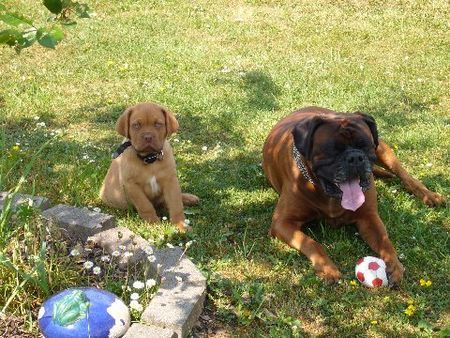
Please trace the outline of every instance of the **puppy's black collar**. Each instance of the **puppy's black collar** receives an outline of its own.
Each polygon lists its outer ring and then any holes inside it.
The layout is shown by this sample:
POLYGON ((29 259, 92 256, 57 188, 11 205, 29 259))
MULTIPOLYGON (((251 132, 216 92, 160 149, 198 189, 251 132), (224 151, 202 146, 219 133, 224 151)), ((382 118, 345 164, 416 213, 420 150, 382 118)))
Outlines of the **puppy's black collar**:
POLYGON ((294 158, 297 165, 297 166, 304 177, 307 180, 314 185, 315 184, 313 180, 309 174, 308 170, 305 164, 302 159, 302 157, 300 153, 296 147, 294 142, 293 144, 292 147, 293 158, 294 158))
MULTIPOLYGON (((144 163, 149 164, 150 164, 158 160, 163 160, 164 156, 164 154, 163 150, 160 151, 155 153, 151 153, 147 155, 143 156, 140 155, 136 152, 137 157, 141 159, 144 163)), ((127 141, 123 143, 122 143, 112 155, 113 160, 114 159, 121 155, 128 147, 132 146, 131 141, 127 141)))

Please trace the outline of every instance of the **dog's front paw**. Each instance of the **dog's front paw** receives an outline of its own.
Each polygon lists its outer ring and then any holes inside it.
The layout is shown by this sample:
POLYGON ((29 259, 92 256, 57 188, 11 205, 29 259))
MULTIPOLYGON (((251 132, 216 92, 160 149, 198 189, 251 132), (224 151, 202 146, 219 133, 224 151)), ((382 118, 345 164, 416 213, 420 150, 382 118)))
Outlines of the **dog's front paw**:
POLYGON ((397 258, 391 262, 386 262, 387 268, 386 266, 387 275, 388 273, 389 283, 391 285, 397 285, 401 280, 403 276, 405 270, 403 266, 397 258))
POLYGON ((425 204, 431 207, 436 206, 438 206, 446 202, 446 198, 441 195, 437 193, 427 190, 423 192, 423 196, 422 199, 425 204))
POLYGON ((316 273, 316 274, 328 284, 334 284, 339 283, 340 279, 341 280, 342 276, 339 270, 333 265, 322 265, 324 266, 315 267, 316 273))

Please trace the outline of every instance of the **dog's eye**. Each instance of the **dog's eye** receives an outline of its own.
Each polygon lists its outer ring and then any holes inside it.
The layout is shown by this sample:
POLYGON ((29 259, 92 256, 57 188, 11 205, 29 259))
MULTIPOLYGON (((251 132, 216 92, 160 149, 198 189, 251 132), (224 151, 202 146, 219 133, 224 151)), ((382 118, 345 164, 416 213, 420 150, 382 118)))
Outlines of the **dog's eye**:
POLYGON ((139 122, 136 122, 132 124, 133 129, 137 130, 140 129, 141 125, 139 122))
POLYGON ((163 124, 159 122, 155 122, 154 126, 159 129, 160 128, 164 125, 163 124))

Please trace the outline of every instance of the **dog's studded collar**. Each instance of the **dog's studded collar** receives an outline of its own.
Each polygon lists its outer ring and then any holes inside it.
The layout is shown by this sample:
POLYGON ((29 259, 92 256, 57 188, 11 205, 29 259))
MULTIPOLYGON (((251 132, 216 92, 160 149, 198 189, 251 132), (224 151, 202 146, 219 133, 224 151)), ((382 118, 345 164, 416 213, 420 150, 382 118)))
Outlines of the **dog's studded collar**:
MULTIPOLYGON (((151 153, 145 156, 142 156, 136 153, 137 157, 141 159, 144 163, 149 164, 150 164, 158 160, 162 160, 164 158, 164 154, 163 150, 160 151, 155 153, 151 153)), ((123 143, 122 143, 112 155, 113 160, 114 159, 121 155, 125 150, 127 148, 131 146, 132 146, 131 141, 127 141, 123 143)))
POLYGON ((294 143, 293 142, 292 149, 293 156, 297 165, 297 166, 304 177, 307 180, 314 185, 314 181, 313 180, 309 174, 308 170, 306 166, 302 160, 302 157, 300 153, 296 147, 294 143))

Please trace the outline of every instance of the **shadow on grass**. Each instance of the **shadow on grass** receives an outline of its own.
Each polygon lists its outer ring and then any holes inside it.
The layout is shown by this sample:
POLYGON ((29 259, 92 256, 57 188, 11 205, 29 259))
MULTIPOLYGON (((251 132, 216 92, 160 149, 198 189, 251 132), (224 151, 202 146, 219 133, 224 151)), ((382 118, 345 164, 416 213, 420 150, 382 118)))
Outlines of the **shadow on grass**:
POLYGON ((272 111, 278 109, 277 97, 281 92, 279 88, 270 76, 261 71, 255 70, 257 71, 247 71, 243 77, 243 81, 242 88, 246 91, 247 100, 246 104, 249 109, 272 111))
MULTIPOLYGON (((382 121, 384 125, 393 128, 401 127, 419 122, 423 119, 429 119, 426 113, 430 111, 432 106, 439 103, 437 99, 433 98, 426 101, 421 101, 417 98, 409 94, 399 86, 391 88, 390 95, 374 104, 364 104, 357 109, 361 111, 373 116, 377 120, 382 121)), ((371 101, 369 97, 367 101, 371 101)))

